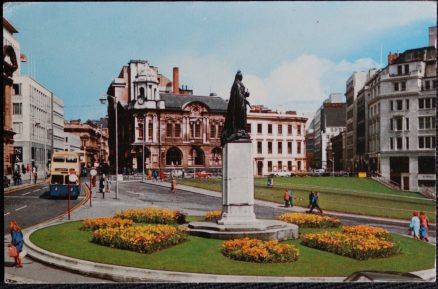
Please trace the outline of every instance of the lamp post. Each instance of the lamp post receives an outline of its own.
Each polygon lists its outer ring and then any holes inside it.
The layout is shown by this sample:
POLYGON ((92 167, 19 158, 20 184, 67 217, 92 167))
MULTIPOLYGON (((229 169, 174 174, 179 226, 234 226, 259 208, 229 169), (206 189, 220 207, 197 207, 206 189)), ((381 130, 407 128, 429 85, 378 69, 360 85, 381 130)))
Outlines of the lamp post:
POLYGON ((107 100, 108 99, 105 97, 109 97, 113 99, 114 100, 115 110, 115 121, 116 139, 115 137, 116 145, 115 143, 116 149, 116 182, 115 195, 115 199, 119 198, 118 197, 118 115, 117 102, 117 98, 116 96, 112 96, 107 94, 106 96, 102 97, 99 99, 102 104, 105 104, 107 100))

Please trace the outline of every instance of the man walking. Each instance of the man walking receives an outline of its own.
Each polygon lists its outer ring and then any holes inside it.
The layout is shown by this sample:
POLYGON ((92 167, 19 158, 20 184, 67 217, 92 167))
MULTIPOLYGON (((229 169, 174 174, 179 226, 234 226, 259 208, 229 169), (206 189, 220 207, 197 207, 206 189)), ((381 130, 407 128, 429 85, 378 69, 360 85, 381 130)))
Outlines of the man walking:
POLYGON ((289 207, 289 193, 287 189, 286 189, 284 193, 284 197, 285 207, 289 207))
POLYGON ((289 191, 289 202, 291 209, 293 206, 293 194, 292 190, 289 189, 288 193, 289 191))
POLYGON ((322 215, 323 213, 322 209, 319 206, 319 192, 315 192, 314 196, 313 197, 311 206, 309 211, 307 211, 307 213, 311 213, 314 211, 312 210, 316 208, 318 209, 320 214, 322 215))

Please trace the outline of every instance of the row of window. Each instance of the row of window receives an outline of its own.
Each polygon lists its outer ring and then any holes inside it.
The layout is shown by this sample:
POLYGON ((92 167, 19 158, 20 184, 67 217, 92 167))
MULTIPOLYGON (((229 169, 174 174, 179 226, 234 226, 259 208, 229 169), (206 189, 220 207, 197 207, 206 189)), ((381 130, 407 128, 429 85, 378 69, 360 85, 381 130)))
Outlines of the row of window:
MULTIPOLYGON (((418 117, 418 129, 423 130, 431 129, 435 129, 435 116, 426 116, 422 117, 418 117)), ((401 117, 397 117, 390 119, 390 127, 391 131, 399 131, 403 130, 403 118, 401 117)), ((405 130, 409 130, 409 118, 405 117, 405 130)))
POLYGON ((400 82, 394 82, 394 91, 406 91, 406 81, 402 81, 400 82))
MULTIPOLYGON (((405 64, 404 67, 404 75, 408 75, 409 73, 409 64, 405 64)), ((402 75, 403 66, 402 65, 398 65, 397 68, 397 73, 398 75, 402 75)))
MULTIPOLYGON (((166 126, 166 136, 169 137, 174 137, 176 138, 181 137, 181 124, 179 123, 167 123, 166 126)), ((190 137, 193 138, 201 138, 201 123, 190 123, 190 137)), ((222 130, 222 125, 211 124, 210 127, 210 138, 220 138, 220 137, 222 130)), ((141 139, 143 138, 143 134, 142 130, 143 126, 142 124, 139 124, 139 130, 141 130, 139 134, 139 138, 141 139)), ((152 123, 149 123, 149 136, 151 139, 152 135, 152 123)))
MULTIPOLYGON (((278 161, 277 164, 277 166, 273 166, 273 162, 272 161, 268 161, 267 163, 268 167, 268 172, 274 172, 278 170, 285 170, 292 171, 292 161, 288 161, 287 163, 287 167, 285 166, 283 166, 283 162, 282 161, 278 161)), ((297 161, 297 170, 302 170, 302 163, 301 161, 297 161)))
MULTIPOLYGON (((259 154, 263 154, 263 145, 261 141, 258 141, 257 144, 257 153, 259 154)), ((283 152, 283 142, 277 142, 277 154, 282 154, 283 152)), ((272 154, 273 152, 273 148, 272 150, 273 144, 273 142, 269 141, 267 142, 268 146, 268 154, 272 154)), ((292 142, 287 142, 287 154, 292 154, 292 142)), ((297 142, 297 154, 301 154, 301 146, 302 146, 301 142, 297 142)))
MULTIPOLYGON (((263 124, 259 123, 257 125, 257 134, 263 134, 263 124)), ((278 135, 282 135, 283 133, 283 126, 282 124, 278 124, 277 127, 277 133, 278 135)), ((272 134, 273 132, 273 124, 268 124, 267 128, 267 132, 268 134, 272 134)), ((292 125, 287 125, 287 133, 288 135, 292 135, 292 125)), ((297 135, 301 135, 302 133, 302 125, 297 125, 297 135)), ((252 124, 247 124, 247 130, 250 134, 252 131, 252 124)))
POLYGON ((424 80, 423 89, 424 90, 432 90, 436 89, 436 82, 438 81, 434 80, 424 80))
MULTIPOLYGON (((405 137, 405 143, 403 148, 403 137, 395 137, 397 138, 390 137, 390 149, 392 150, 396 149, 397 150, 402 150, 404 149, 409 150, 409 137, 405 137)), ((418 148, 421 149, 434 149, 435 147, 435 136, 419 136, 418 139, 418 148)))
POLYGON ((436 99, 434 98, 420 98, 418 99, 419 103, 418 108, 421 109, 428 109, 435 108, 436 106, 436 99))
MULTIPOLYGON (((403 100, 391 100, 390 103, 390 109, 391 111, 398 110, 396 111, 403 110, 403 100)), ((405 102, 405 110, 409 110, 409 99, 406 99, 405 102)))

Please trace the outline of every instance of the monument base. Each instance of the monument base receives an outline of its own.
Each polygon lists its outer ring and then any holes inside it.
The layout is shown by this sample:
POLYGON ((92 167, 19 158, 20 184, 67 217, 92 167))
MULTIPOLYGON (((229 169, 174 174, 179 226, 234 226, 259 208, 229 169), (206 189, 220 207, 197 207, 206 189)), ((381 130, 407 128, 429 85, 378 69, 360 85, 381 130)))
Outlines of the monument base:
POLYGON ((246 224, 230 224, 224 225, 213 222, 193 222, 189 223, 187 231, 191 235, 209 238, 226 240, 240 238, 245 238, 245 237, 263 240, 278 240, 280 241, 298 238, 298 226, 293 224, 286 223, 281 221, 273 220, 256 219, 256 223, 246 224))

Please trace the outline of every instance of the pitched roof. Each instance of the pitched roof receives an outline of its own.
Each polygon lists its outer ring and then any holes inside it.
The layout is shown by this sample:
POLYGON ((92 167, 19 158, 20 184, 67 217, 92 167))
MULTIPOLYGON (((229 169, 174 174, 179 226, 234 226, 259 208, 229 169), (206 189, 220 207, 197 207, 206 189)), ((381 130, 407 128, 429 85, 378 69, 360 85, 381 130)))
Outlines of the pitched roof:
POLYGON ((200 102, 204 104, 208 107, 211 112, 226 112, 228 103, 220 97, 214 96, 208 96, 186 95, 162 94, 160 94, 160 98, 165 102, 166 109, 180 111, 182 110, 183 106, 191 102, 200 102))

